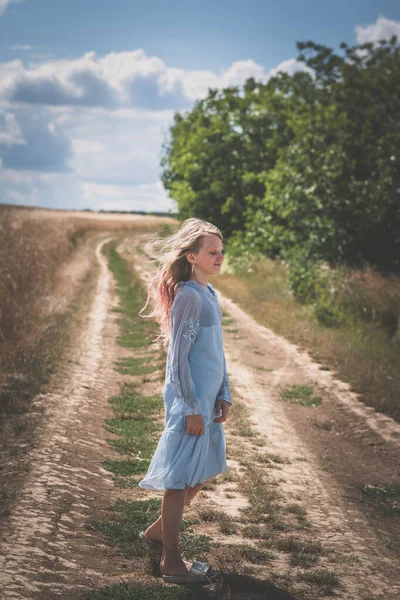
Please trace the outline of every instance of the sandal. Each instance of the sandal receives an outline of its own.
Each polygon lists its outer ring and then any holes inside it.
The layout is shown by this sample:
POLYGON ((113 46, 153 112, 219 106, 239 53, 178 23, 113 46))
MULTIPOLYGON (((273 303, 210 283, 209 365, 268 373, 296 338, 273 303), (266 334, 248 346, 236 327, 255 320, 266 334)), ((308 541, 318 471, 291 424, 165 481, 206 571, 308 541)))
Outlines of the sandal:
POLYGON ((162 542, 159 542, 151 539, 146 535, 144 531, 143 531, 141 532, 140 532, 139 536, 148 548, 154 551, 161 556, 162 554, 163 546, 162 542))
POLYGON ((163 581, 166 583, 171 583, 184 585, 188 584, 209 585, 213 584, 219 578, 220 574, 218 571, 212 570, 209 563, 205 563, 198 561, 193 562, 193 563, 188 571, 187 575, 162 575, 163 581))

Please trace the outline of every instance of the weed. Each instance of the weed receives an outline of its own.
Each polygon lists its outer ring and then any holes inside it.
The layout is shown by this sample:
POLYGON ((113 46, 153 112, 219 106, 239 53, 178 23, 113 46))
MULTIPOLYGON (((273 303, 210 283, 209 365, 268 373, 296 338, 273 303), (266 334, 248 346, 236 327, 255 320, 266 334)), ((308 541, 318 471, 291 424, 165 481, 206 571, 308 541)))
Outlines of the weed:
POLYGON ((112 546, 117 546, 126 558, 140 557, 146 555, 146 550, 141 539, 139 537, 139 533, 159 517, 162 502, 158 499, 151 499, 140 501, 130 501, 117 500, 116 504, 110 511, 110 519, 106 521, 92 521, 87 527, 92 530, 101 531, 105 536, 108 543, 112 546))
POLYGON ((114 473, 115 475, 124 477, 136 474, 142 474, 146 472, 148 468, 150 461, 145 459, 137 459, 135 460, 128 460, 124 461, 112 460, 105 460, 103 463, 103 467, 107 470, 114 473))
POLYGON ((319 556, 315 555, 307 554, 301 554, 293 553, 290 558, 290 564, 293 566, 298 566, 304 568, 309 568, 313 567, 317 564, 319 560, 319 556))
POLYGON ((328 431, 332 431, 334 425, 333 421, 319 421, 319 420, 315 418, 311 418, 311 422, 314 427, 328 431))
POLYGON ((209 522, 218 522, 226 516, 226 515, 227 514, 220 510, 211 508, 209 507, 205 507, 207 508, 201 508, 198 512, 199 517, 202 521, 209 522))
POLYGON ((249 417, 250 411, 241 401, 236 401, 232 407, 230 411, 230 422, 232 429, 232 434, 245 437, 254 437, 255 433, 249 422, 249 417))
POLYGON ((202 487, 202 491, 213 490, 216 488, 216 484, 217 485, 215 480, 212 480, 208 482, 202 487))
POLYGON ((223 318, 222 321, 222 325, 224 326, 233 324, 235 321, 234 319, 230 318, 223 318))
POLYGON ((223 518, 219 521, 220 530, 223 534, 227 535, 231 535, 237 533, 237 525, 234 519, 229 516, 230 515, 224 514, 223 518))
POLYGON ((259 549, 249 545, 243 544, 245 545, 240 546, 239 550, 244 559, 252 563, 257 564, 264 564, 275 558, 274 554, 265 549, 259 549))
POLYGON ((400 484, 387 484, 385 485, 365 485, 362 489, 363 495, 375 505, 384 516, 395 517, 400 515, 400 484))
POLYGON ((291 553, 300 554, 305 554, 320 555, 322 552, 322 546, 320 542, 306 541, 300 540, 291 536, 291 537, 281 539, 276 542, 276 547, 280 550, 291 553))
POLYGON ((279 385, 280 395, 280 399, 294 404, 299 404, 305 406, 312 407, 316 407, 322 403, 322 398, 313 396, 313 389, 307 386, 297 385, 290 385, 285 387, 279 385))
POLYGON ((285 504, 284 510, 285 512, 295 514, 299 520, 301 520, 305 519, 306 515, 306 511, 303 506, 300 505, 296 503, 290 503, 286 505, 285 504))
POLYGON ((291 461, 277 454, 271 452, 267 452, 265 453, 256 455, 255 460, 260 463, 266 464, 266 465, 274 467, 274 466, 282 464, 287 464, 291 461))
POLYGON ((315 569, 315 570, 302 573, 298 575, 300 579, 317 585, 324 588, 328 590, 332 590, 339 585, 339 580, 336 574, 325 569, 315 569))
POLYGON ((236 469, 232 468, 233 467, 228 467, 227 472, 221 476, 220 481, 223 482, 234 482, 238 480, 238 475, 236 469))
POLYGON ((184 556, 190 559, 206 560, 207 556, 205 555, 210 551, 211 545, 211 538, 206 535, 195 535, 183 532, 180 537, 180 548, 184 556))

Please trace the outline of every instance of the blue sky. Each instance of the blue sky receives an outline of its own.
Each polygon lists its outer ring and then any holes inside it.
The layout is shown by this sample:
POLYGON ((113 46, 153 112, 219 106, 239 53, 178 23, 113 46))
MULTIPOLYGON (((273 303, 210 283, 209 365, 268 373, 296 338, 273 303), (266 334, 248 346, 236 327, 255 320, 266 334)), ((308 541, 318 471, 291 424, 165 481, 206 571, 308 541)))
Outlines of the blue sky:
POLYGON ((400 37, 400 2, 389 0, 359 0, 325 3, 320 0, 246 0, 217 0, 198 3, 190 0, 66 0, 0 0, 0 202, 61 208, 84 208, 111 210, 174 210, 175 204, 164 191, 159 178, 161 145, 176 111, 189 109, 195 100, 207 94, 208 88, 243 84, 250 75, 264 82, 279 69, 291 73, 304 67, 296 61, 296 42, 310 40, 337 49, 341 41, 351 44, 373 41, 396 34, 400 37))

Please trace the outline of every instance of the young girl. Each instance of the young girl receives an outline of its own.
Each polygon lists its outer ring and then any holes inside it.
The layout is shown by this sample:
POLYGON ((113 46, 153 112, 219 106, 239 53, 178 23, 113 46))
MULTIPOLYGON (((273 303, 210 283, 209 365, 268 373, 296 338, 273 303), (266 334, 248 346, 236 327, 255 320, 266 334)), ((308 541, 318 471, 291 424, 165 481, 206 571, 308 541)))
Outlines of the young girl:
POLYGON ((141 534, 143 541, 161 551, 160 569, 165 582, 210 584, 219 574, 212 570, 209 564, 196 561, 192 564, 183 561, 179 548, 179 536, 184 506, 188 504, 206 483, 218 474, 226 472, 226 444, 222 423, 227 419, 231 398, 223 346, 221 321, 222 313, 216 293, 207 278, 220 271, 223 257, 223 236, 217 227, 203 220, 191 218, 184 221, 178 231, 173 236, 153 241, 153 249, 158 249, 159 267, 148 288, 156 283, 156 296, 155 309, 149 316, 155 316, 160 325, 165 345, 169 342, 163 393, 165 409, 165 427, 146 475, 138 484, 142 489, 165 490, 163 498, 161 516, 141 534))

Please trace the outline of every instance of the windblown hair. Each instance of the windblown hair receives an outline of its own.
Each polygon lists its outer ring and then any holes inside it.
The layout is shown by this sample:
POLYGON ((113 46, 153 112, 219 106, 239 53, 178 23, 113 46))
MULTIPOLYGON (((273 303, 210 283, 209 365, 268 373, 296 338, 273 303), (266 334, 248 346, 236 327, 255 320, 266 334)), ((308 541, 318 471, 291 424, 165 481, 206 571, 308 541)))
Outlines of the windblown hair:
POLYGON ((216 235, 223 241, 222 233, 216 226, 206 221, 195 218, 190 218, 185 220, 174 234, 168 237, 156 237, 150 242, 151 262, 159 262, 155 275, 147 282, 147 299, 146 304, 139 313, 140 316, 149 318, 154 317, 159 325, 161 332, 155 341, 162 339, 164 347, 169 343, 170 335, 170 316, 171 308, 177 292, 179 283, 190 279, 192 271, 192 266, 185 256, 189 253, 198 253, 203 244, 204 235, 212 234, 216 235), (152 312, 147 315, 142 315, 152 297, 154 307, 152 312))

